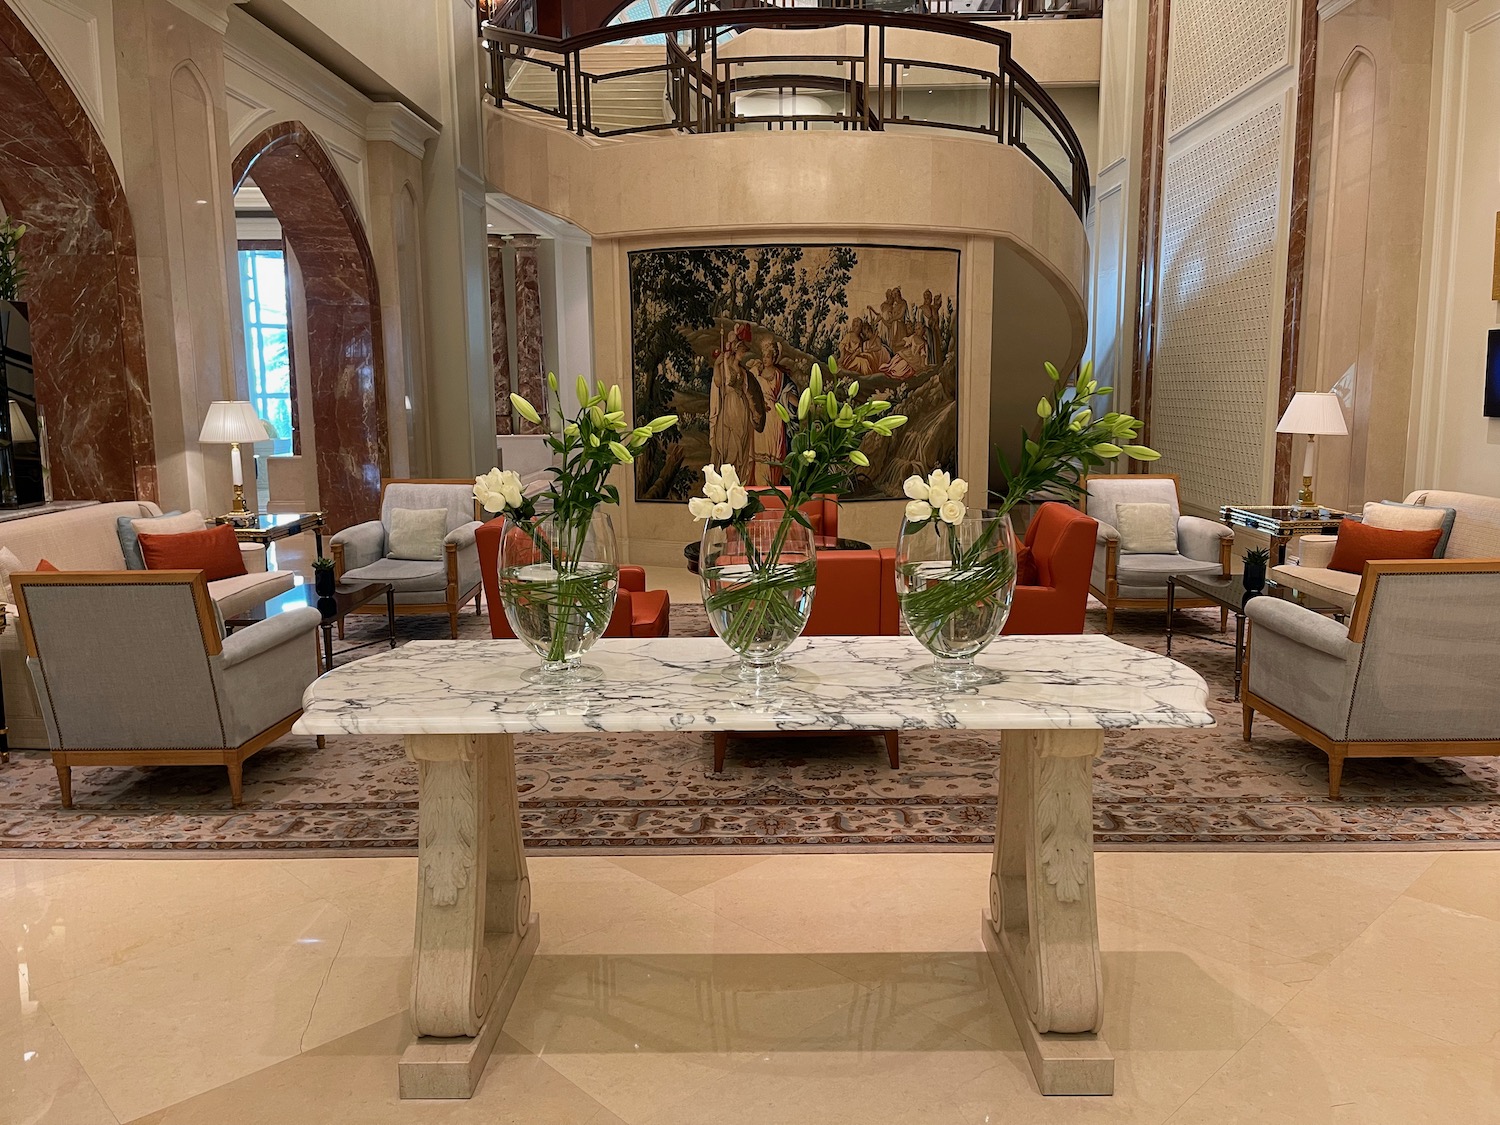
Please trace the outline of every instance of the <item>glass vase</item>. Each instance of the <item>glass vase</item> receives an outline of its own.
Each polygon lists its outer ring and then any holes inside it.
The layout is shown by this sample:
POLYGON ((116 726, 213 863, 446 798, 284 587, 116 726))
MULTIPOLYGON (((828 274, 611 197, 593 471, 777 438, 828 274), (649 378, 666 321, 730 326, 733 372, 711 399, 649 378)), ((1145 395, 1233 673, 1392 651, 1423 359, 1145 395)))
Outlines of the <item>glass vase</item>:
POLYGON ((811 609, 817 574, 815 541, 811 530, 791 520, 754 519, 742 526, 706 526, 700 546, 700 574, 705 609, 714 632, 739 656, 739 678, 757 683, 776 678, 778 657, 803 633, 811 609))
POLYGON ((952 687, 970 687, 999 680, 999 674, 976 666, 974 658, 999 635, 1009 615, 1016 582, 1016 543, 1008 514, 987 510, 974 511, 955 525, 936 520, 919 522, 903 521, 896 561, 896 584, 902 615, 909 631, 935 657, 933 665, 919 673, 920 677, 952 687))
POLYGON ((610 516, 597 509, 587 519, 566 519, 554 512, 529 522, 506 520, 499 562, 499 590, 501 603, 513 632, 541 658, 541 666, 523 678, 555 687, 598 677, 598 673, 581 664, 582 657, 605 632, 615 608, 619 581, 617 544, 610 516))

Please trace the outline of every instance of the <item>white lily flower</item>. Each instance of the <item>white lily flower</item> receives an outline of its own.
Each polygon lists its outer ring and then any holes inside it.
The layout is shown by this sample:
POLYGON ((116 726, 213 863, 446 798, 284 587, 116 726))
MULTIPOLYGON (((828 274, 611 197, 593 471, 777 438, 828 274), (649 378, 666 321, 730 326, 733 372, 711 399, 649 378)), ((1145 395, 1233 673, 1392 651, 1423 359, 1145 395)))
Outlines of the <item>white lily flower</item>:
POLYGON ((721 484, 711 483, 704 486, 704 495, 711 501, 715 503, 723 503, 727 498, 728 490, 721 484))
POLYGON ((742 487, 736 486, 728 489, 727 494, 727 501, 735 512, 744 508, 747 504, 749 499, 747 491, 742 487))
POLYGON ((905 480, 903 484, 903 491, 911 500, 924 501, 928 498, 929 488, 926 482, 918 475, 913 475, 905 480))
POLYGON ((961 501, 950 499, 941 507, 940 514, 942 520, 951 525, 956 525, 964 520, 966 513, 966 507, 961 501))
POLYGON ((689 511, 695 521, 712 518, 714 506, 713 502, 703 497, 693 497, 688 502, 689 511))
POLYGON ((714 520, 726 520, 731 518, 733 514, 733 510, 728 502, 713 503, 711 515, 714 520))
POLYGON ((905 516, 907 520, 914 523, 931 519, 934 511, 930 504, 923 500, 913 499, 906 505, 905 516))

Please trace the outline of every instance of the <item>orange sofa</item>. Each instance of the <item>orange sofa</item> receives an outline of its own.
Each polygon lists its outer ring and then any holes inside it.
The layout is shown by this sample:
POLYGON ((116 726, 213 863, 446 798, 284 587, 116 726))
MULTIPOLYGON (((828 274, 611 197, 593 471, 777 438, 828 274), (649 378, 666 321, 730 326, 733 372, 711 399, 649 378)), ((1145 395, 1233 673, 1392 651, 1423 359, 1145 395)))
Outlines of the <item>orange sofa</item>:
MULTIPOLYGON (((644 568, 622 565, 619 576, 619 591, 614 611, 604 635, 608 637, 663 637, 668 635, 670 619, 670 599, 666 590, 646 590, 644 568)), ((512 639, 516 636, 511 629, 500 600, 498 585, 499 556, 502 540, 504 519, 496 517, 476 530, 475 537, 478 550, 482 580, 488 606, 492 636, 498 639, 512 639)))
POLYGON ((1039 507, 1024 537, 1037 571, 1036 583, 1016 586, 1011 612, 1003 631, 1005 635, 1076 634, 1083 632, 1096 539, 1097 520, 1063 503, 1047 502, 1039 507))

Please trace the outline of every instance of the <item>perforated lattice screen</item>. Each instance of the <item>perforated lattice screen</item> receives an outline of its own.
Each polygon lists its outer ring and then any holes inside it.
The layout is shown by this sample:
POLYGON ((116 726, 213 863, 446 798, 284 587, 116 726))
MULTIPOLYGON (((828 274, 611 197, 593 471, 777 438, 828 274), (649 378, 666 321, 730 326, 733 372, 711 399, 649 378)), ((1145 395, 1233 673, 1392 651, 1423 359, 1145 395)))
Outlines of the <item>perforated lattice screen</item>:
POLYGON ((1266 450, 1264 438, 1273 349, 1279 342, 1280 301, 1273 298, 1284 125, 1282 104, 1275 103, 1167 161, 1164 176, 1158 335, 1152 402, 1152 444, 1163 452, 1162 470, 1181 474, 1184 503, 1207 508, 1230 502, 1260 501, 1266 450))
POLYGON ((1175 0, 1172 9, 1172 26, 1168 59, 1169 131, 1173 133, 1222 105, 1277 68, 1291 62, 1292 31, 1291 6, 1287 0, 1240 0, 1227 4, 1220 0, 1175 0))

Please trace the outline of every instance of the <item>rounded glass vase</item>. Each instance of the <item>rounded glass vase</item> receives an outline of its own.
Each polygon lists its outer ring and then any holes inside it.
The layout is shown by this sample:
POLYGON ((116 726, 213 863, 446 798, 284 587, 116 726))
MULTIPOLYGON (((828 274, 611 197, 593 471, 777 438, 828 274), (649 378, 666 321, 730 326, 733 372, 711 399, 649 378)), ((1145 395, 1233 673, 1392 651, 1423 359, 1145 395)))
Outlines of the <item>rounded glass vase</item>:
POLYGON ((600 678, 600 672, 581 663, 581 658, 605 632, 614 610, 619 588, 618 551, 611 517, 596 509, 586 520, 566 519, 555 513, 528 522, 506 519, 498 567, 500 599, 512 631, 541 658, 540 667, 522 675, 525 680, 549 686, 561 686, 600 678))
POLYGON ((700 546, 700 577, 705 607, 712 629, 739 658, 738 678, 756 683, 777 679, 777 659, 801 634, 806 625, 814 597, 817 573, 815 540, 809 528, 791 521, 754 519, 741 526, 706 526, 700 546))
POLYGON ((1010 613, 1016 582, 1016 543, 1009 515, 990 510, 974 511, 954 525, 936 519, 918 522, 903 520, 896 560, 896 586, 903 620, 913 636, 934 656, 934 664, 916 673, 920 678, 958 689, 999 681, 999 673, 976 666, 975 659, 1001 632, 1010 613))

